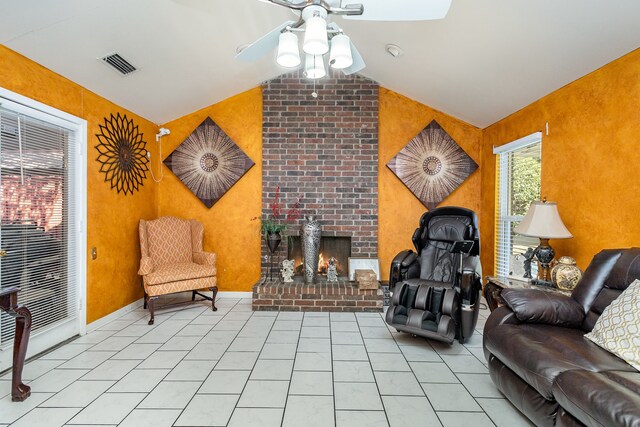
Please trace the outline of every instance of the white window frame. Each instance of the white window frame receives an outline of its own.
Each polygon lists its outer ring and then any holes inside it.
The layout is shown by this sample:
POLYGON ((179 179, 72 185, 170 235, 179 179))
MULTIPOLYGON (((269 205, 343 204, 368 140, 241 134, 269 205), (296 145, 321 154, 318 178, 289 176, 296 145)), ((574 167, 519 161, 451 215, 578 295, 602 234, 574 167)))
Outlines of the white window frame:
MULTIPOLYGON (((49 349, 60 342, 59 337, 65 335, 72 336, 77 334, 84 335, 86 331, 86 253, 87 243, 86 234, 87 212, 87 161, 86 157, 87 133, 87 121, 83 119, 22 95, 0 87, 0 106, 70 130, 74 132, 75 139, 72 143, 77 154, 68 166, 75 169, 75 187, 78 199, 75 205, 77 222, 76 239, 74 247, 74 255, 78 265, 75 273, 77 285, 78 307, 77 318, 72 322, 62 325, 56 334, 46 333, 46 329, 39 332, 37 340, 30 340, 27 351, 27 358, 49 349)), ((0 350, 0 371, 7 369, 12 363, 13 345, 0 350)))
POLYGON ((495 238, 495 247, 494 274, 498 276, 509 276, 509 268, 501 261, 507 258, 512 253, 511 242, 509 238, 504 239, 505 236, 510 236, 510 231, 512 223, 521 221, 524 217, 523 215, 508 215, 509 195, 507 190, 509 187, 509 174, 502 172, 507 169, 508 163, 508 154, 517 150, 525 148, 539 143, 542 151, 542 132, 536 132, 506 144, 493 148, 493 153, 498 156, 497 161, 500 162, 500 174, 497 183, 498 210, 496 211, 495 220, 496 227, 495 238))

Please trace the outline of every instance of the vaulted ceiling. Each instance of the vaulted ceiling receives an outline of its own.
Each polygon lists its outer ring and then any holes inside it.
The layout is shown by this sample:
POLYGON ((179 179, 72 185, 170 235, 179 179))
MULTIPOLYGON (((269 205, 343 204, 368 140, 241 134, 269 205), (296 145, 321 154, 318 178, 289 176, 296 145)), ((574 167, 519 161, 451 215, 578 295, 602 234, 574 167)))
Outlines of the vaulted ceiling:
MULTIPOLYGON (((291 10, 255 0, 0 0, 0 43, 110 100, 160 124, 220 101, 288 71, 275 63, 273 52, 253 64, 234 60, 237 46, 251 42, 286 20, 295 18, 291 10), (125 78, 95 59, 116 51, 140 69, 125 78)), ((352 39, 368 65, 361 73, 388 88, 480 127, 484 127, 640 46, 640 0, 454 0, 445 20, 416 22, 375 22, 335 20, 352 39), (386 53, 385 46, 390 43, 400 46, 405 53, 395 59, 386 53)), ((403 0, 389 0, 391 7, 402 7, 403 0)))

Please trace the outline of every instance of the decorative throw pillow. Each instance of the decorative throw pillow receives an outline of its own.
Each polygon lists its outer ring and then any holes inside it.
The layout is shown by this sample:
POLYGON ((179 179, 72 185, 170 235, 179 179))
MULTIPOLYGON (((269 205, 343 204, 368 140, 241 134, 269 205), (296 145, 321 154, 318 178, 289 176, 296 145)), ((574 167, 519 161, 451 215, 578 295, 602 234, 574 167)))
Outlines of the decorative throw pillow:
POLYGON ((599 346, 623 359, 636 369, 640 371, 640 280, 635 280, 626 290, 605 309, 597 321, 592 331, 584 336, 599 346))

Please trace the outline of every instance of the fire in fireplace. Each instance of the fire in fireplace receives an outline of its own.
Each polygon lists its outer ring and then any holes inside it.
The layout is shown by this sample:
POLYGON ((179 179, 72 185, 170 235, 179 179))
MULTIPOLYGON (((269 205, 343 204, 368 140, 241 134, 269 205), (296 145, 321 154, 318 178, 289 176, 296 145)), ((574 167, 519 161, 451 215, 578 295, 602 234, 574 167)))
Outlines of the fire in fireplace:
MULTIPOLYGON (((329 261, 332 257, 336 259, 336 267, 338 276, 348 276, 348 259, 351 255, 351 237, 329 236, 322 236, 320 245, 318 274, 322 275, 326 275, 329 261)), ((288 248, 288 259, 294 259, 295 276, 299 276, 303 275, 302 257, 301 241, 299 236, 292 236, 288 248)))

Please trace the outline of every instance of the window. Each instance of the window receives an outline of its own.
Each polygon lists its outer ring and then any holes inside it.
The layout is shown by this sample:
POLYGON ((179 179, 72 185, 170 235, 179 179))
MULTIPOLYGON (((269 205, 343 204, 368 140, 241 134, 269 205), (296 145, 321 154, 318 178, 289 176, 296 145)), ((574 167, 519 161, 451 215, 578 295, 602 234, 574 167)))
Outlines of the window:
MULTIPOLYGON (((0 288, 19 286, 18 303, 27 306, 33 315, 28 357, 83 331, 85 322, 84 308, 82 302, 85 289, 85 255, 86 239, 83 225, 86 213, 86 161, 82 155, 82 148, 86 143, 86 122, 72 116, 11 92, 0 89, 0 247, 7 253, 0 261, 0 288)), ((13 342, 15 321, 3 312, 0 316, 0 370, 5 369, 13 342)))
MULTIPOLYGON (((519 235, 512 230, 523 219, 532 201, 540 199, 541 165, 541 142, 542 134, 539 132, 493 149, 497 156, 496 197, 496 226, 495 271, 496 275, 523 279, 525 254, 529 248, 534 249, 538 246, 538 239, 519 235)), ((532 265, 532 274, 535 278, 537 266, 534 261, 532 265)))

